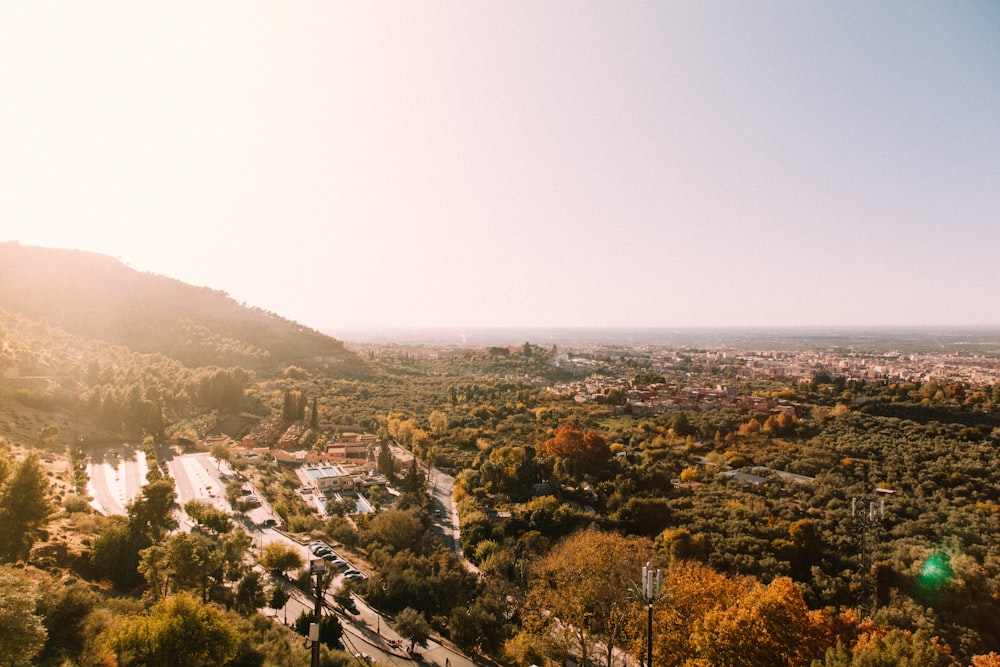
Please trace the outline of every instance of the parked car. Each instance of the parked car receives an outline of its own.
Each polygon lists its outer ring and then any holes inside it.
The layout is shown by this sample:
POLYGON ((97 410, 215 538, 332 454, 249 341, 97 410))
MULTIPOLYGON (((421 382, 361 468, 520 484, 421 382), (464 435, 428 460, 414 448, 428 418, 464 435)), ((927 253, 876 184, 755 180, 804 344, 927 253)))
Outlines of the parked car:
POLYGON ((341 558, 335 554, 331 554, 331 555, 323 557, 331 567, 344 571, 350 568, 349 564, 341 558))

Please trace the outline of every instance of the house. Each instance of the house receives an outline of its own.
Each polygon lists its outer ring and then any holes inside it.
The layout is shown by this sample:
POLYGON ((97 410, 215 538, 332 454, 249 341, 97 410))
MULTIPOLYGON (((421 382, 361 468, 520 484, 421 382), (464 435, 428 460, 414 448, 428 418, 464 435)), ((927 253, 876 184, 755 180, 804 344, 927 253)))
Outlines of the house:
POLYGON ((326 443, 326 454, 331 460, 350 461, 368 461, 368 453, 370 448, 374 448, 378 443, 378 438, 374 435, 364 435, 353 433, 339 435, 335 440, 331 440, 326 443))
POLYGON ((721 474, 730 479, 737 481, 741 486, 757 488, 763 485, 767 482, 766 478, 740 471, 727 471, 721 474))
POLYGON ((330 495, 335 493, 356 492, 364 472, 359 466, 349 464, 343 465, 328 463, 306 466, 303 471, 312 485, 316 487, 323 495, 330 495))
POLYGON ((217 436, 211 436, 206 438, 199 443, 199 447, 210 452, 216 445, 222 445, 228 447, 232 444, 231 439, 225 435, 219 435, 217 436))

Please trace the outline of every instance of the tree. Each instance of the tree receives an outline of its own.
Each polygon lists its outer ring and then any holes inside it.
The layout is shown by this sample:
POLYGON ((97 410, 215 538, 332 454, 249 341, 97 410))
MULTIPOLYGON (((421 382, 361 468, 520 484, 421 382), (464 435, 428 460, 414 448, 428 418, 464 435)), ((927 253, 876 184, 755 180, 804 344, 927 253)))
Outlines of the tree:
POLYGON ((509 587, 501 583, 500 579, 489 579, 491 583, 482 588, 470 605, 454 608, 451 613, 448 626, 451 639, 464 650, 475 649, 486 654, 493 654, 502 647, 505 633, 504 621, 513 603, 509 587))
POLYGON ((222 553, 218 550, 215 542, 207 536, 195 533, 178 533, 170 537, 164 544, 167 554, 166 558, 172 573, 172 584, 175 591, 199 591, 202 602, 208 602, 213 584, 221 584, 222 553))
MULTIPOLYGON (((225 491, 225 497, 230 506, 237 507, 244 495, 243 483, 238 480, 233 480, 227 483, 225 491)), ((191 502, 197 502, 195 501, 189 501, 189 503, 185 505, 185 511, 190 515, 187 509, 187 505, 191 502)), ((244 462, 245 466, 245 460, 241 459, 236 459, 244 462)))
POLYGON ((752 577, 729 577, 701 564, 690 561, 678 561, 666 571, 664 586, 670 597, 662 604, 654 605, 654 663, 724 665, 739 667, 808 665, 812 659, 819 657, 833 632, 829 619, 821 612, 810 612, 797 585, 786 577, 776 577, 767 587, 752 577))
POLYGON ((21 572, 10 566, 4 565, 0 567, 0 664, 9 665, 28 664, 43 648, 47 636, 41 617, 35 612, 38 601, 35 585, 24 577, 21 572))
POLYGON ((282 421, 286 424, 292 423, 295 419, 295 405, 294 400, 290 391, 286 389, 284 393, 282 416, 282 421))
POLYGON ((128 521, 119 517, 110 517, 110 523, 95 540, 90 555, 90 561, 98 575, 111 582, 120 590, 125 590, 141 584, 143 580, 138 570, 140 559, 139 552, 150 545, 149 539, 134 530, 128 521))
POLYGON ((574 422, 566 422, 557 428, 553 437, 546 441, 545 446, 546 454, 562 461, 568 462, 575 475, 588 471, 594 470, 606 465, 610 456, 610 448, 605 438, 596 432, 590 431, 585 434, 574 422))
POLYGON ((583 432, 574 422, 565 422, 556 429, 554 436, 548 439, 545 444, 545 450, 547 455, 552 456, 558 459, 570 459, 575 457, 583 447, 583 432))
POLYGON ((212 447, 210 453, 211 457, 215 459, 217 463, 217 468, 221 469, 221 462, 225 461, 225 462, 229 463, 232 457, 232 453, 227 445, 221 442, 217 442, 212 447))
POLYGON ((449 419, 444 413, 438 410, 433 410, 428 417, 429 425, 432 433, 437 436, 441 436, 448 432, 449 424, 449 419))
POLYGON ((820 653, 819 639, 823 636, 822 630, 816 626, 803 599, 801 590, 788 577, 777 577, 766 588, 756 582, 744 589, 733 604, 716 606, 701 618, 692 635, 692 643, 698 656, 708 664, 721 664, 750 667, 758 665, 785 665, 791 667, 808 663, 820 653))
MULTIPOLYGON (((319 626, 319 641, 328 647, 332 648, 340 645, 340 639, 343 634, 343 628, 338 618, 332 614, 321 615, 319 626)), ((314 616, 311 611, 303 610, 293 623, 293 628, 300 634, 304 636, 308 636, 309 628, 314 621, 314 616)))
POLYGON ((197 500, 191 500, 184 504, 184 512, 200 525, 219 534, 228 533, 233 527, 229 514, 218 509, 206 502, 197 500))
POLYGON ((260 573, 256 571, 252 570, 246 573, 238 584, 235 596, 234 605, 235 610, 245 616, 255 613, 258 609, 263 607, 267 601, 260 573))
POLYGON ((41 428, 37 433, 37 438, 41 441, 47 444, 50 444, 55 441, 60 431, 59 425, 48 425, 41 428))
POLYGON ((425 531, 425 527, 417 512, 410 510, 403 510, 393 509, 378 513, 368 523, 367 528, 363 531, 361 538, 370 551, 380 547, 387 547, 394 552, 408 550, 419 553, 425 531))
POLYGON ((177 508, 175 487, 173 481, 168 479, 164 479, 148 483, 142 487, 141 495, 128 505, 127 510, 130 521, 130 527, 137 532, 145 536, 153 543, 161 542, 168 531, 175 529, 178 525, 177 519, 173 514, 177 508))
POLYGON ((121 666, 208 667, 224 664, 237 653, 238 636, 234 627, 215 605, 199 603, 192 595, 182 593, 169 597, 153 606, 148 613, 124 618, 106 631, 105 638, 108 646, 114 653, 121 666))
POLYGON ((408 493, 421 492, 425 487, 425 478, 419 467, 416 459, 414 456, 409 470, 403 481, 402 486, 403 490, 408 493))
MULTIPOLYGON (((862 635, 850 650, 840 643, 826 650, 823 661, 816 660, 813 664, 819 667, 954 667, 958 665, 946 647, 942 646, 937 637, 932 637, 923 631, 911 632, 898 629, 886 630, 882 629, 862 635)), ((978 662, 973 658, 972 666, 992 664, 981 660, 978 662)))
POLYGON ((598 641, 605 647, 607 664, 611 664, 613 648, 627 646, 634 621, 636 602, 630 593, 631 583, 639 577, 643 564, 652 552, 651 542, 640 538, 627 538, 593 529, 585 529, 563 540, 533 566, 526 607, 526 627, 539 635, 558 637, 562 631, 562 649, 568 654, 578 652, 581 664, 586 664, 591 647, 598 641))
POLYGON ((247 559, 252 543, 252 538, 243 528, 239 527, 218 537, 218 541, 221 554, 222 580, 228 582, 237 581, 249 570, 247 559))
POLYGON ((279 581, 277 585, 273 586, 270 597, 267 604, 268 608, 273 609, 277 614, 277 611, 284 608, 287 603, 291 598, 279 581))
POLYGON ((290 570, 301 568, 304 564, 302 557, 294 548, 279 542, 271 542, 264 545, 257 559, 260 565, 271 572, 283 577, 290 570))
POLYGON ((593 431, 589 431, 583 436, 582 449, 579 455, 580 463, 585 469, 592 470, 606 466, 610 457, 610 448, 605 437, 593 431))
POLYGON ((392 483, 396 477, 394 472, 395 460, 388 442, 383 440, 380 445, 379 452, 377 458, 377 465, 379 472, 383 475, 392 483))
POLYGON ((171 579, 174 573, 167 548, 161 545, 153 545, 141 551, 138 570, 146 580, 148 587, 148 595, 154 600, 159 600, 167 597, 170 591, 171 579))
POLYGON ((36 452, 31 452, 19 463, 12 474, 0 490, 0 561, 15 561, 27 558, 42 529, 48 521, 52 508, 48 495, 48 483, 36 452))
POLYGON ((357 499, 352 497, 343 497, 339 499, 329 499, 326 503, 326 511, 328 515, 344 516, 355 512, 357 508, 357 499))
POLYGON ((503 657, 505 664, 514 665, 518 667, 527 667, 534 665, 544 664, 546 659, 540 638, 528 632, 522 631, 507 641, 504 646, 503 657))
POLYGON ((93 619, 89 618, 91 612, 101 607, 105 601, 104 597, 82 581, 78 580, 66 581, 51 579, 35 587, 38 597, 37 610, 43 621, 48 636, 41 654, 38 657, 38 664, 68 664, 81 654, 87 641, 92 638, 92 625, 93 619))
POLYGON ((430 627, 422 613, 410 607, 405 608, 397 615, 395 628, 401 637, 410 641, 410 650, 412 651, 415 645, 425 646, 427 640, 430 636, 430 627))

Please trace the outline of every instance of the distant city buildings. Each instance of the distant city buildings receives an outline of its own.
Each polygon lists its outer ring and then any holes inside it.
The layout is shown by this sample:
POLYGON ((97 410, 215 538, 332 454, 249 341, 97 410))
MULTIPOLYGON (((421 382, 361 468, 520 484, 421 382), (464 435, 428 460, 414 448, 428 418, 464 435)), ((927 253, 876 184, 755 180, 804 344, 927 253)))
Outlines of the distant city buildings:
MULTIPOLYGON (((646 385, 630 382, 627 378, 595 375, 582 380, 553 385, 550 391, 582 403, 593 401, 627 404, 633 413, 653 413, 671 409, 733 406, 765 412, 795 412, 798 408, 793 403, 756 396, 739 396, 727 382, 707 387, 698 383, 698 377, 724 377, 736 381, 768 380, 788 383, 793 386, 813 381, 817 374, 826 374, 847 384, 852 383, 880 384, 906 382, 960 384, 973 388, 1000 383, 1000 358, 984 355, 958 353, 940 354, 868 353, 850 349, 787 351, 736 350, 726 349, 668 349, 651 346, 629 350, 629 358, 640 359, 651 372, 670 377, 683 372, 691 378, 691 383, 654 383, 646 385)), ((608 356, 608 350, 598 348, 590 351, 595 356, 608 356)), ((569 361, 579 364, 581 360, 575 358, 569 361)))

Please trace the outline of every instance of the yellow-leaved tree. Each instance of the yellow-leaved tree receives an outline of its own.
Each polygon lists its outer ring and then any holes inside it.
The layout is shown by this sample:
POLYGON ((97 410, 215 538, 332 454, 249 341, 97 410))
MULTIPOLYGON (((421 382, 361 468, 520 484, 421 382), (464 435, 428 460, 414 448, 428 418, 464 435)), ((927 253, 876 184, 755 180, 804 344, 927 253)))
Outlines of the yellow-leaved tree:
POLYGON ((596 651, 603 652, 606 665, 612 665, 613 650, 631 645, 636 631, 643 627, 635 625, 638 604, 631 592, 632 582, 639 579, 642 565, 652 554, 652 545, 647 539, 622 536, 587 528, 563 540, 533 565, 525 610, 525 626, 546 648, 550 656, 578 656, 578 664, 587 664, 588 656, 596 651))

